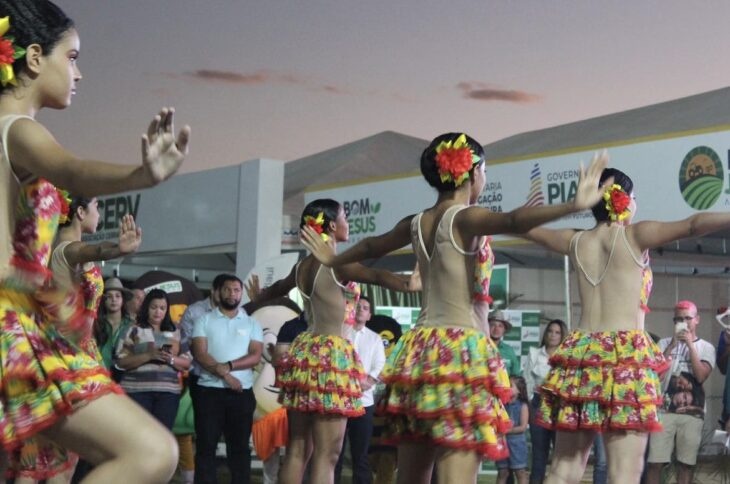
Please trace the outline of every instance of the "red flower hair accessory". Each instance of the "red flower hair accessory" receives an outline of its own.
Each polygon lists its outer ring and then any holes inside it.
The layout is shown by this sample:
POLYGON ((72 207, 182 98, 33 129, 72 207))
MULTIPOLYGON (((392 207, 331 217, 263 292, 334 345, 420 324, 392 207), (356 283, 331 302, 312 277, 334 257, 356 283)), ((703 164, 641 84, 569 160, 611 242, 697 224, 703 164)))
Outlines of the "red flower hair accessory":
POLYGON ((9 16, 0 18, 0 82, 4 88, 7 84, 17 85, 17 81, 15 77, 12 65, 14 61, 25 55, 26 51, 22 48, 15 45, 15 41, 14 37, 5 35, 10 27, 9 16))
POLYGON ((60 207, 59 224, 62 225, 68 223, 70 220, 70 207, 72 200, 68 191, 61 189, 57 189, 58 194, 60 203, 60 207))
POLYGON ((480 162, 481 158, 474 153, 467 141, 465 134, 461 134, 455 141, 443 141, 435 148, 436 154, 435 160, 438 169, 441 181, 444 182, 453 181, 457 188, 469 177, 469 172, 473 166, 480 162))
POLYGON ((631 197, 625 192, 621 186, 617 184, 614 184, 605 191, 603 196, 606 208, 612 221, 621 221, 627 218, 631 212, 629 208, 631 201, 631 197))
POLYGON ((311 228, 320 235, 323 241, 329 241, 329 236, 324 231, 324 216, 323 212, 319 212, 316 218, 308 215, 304 217, 305 224, 311 228))

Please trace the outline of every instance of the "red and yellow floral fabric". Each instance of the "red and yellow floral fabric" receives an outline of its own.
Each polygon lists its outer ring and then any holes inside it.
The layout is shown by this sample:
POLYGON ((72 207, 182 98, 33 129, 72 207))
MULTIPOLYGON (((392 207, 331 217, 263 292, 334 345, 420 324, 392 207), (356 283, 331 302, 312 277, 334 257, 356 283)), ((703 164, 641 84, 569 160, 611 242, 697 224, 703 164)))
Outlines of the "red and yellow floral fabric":
POLYGON ((476 301, 486 302, 491 304, 493 300, 489 293, 490 284, 492 275, 495 257, 491 247, 491 237, 486 236, 481 238, 475 264, 476 264, 474 276, 473 298, 476 301))
POLYGON ((493 341, 479 330, 468 328, 444 327, 417 327, 404 334, 391 353, 380 378, 387 384, 386 393, 377 411, 386 416, 385 441, 392 444, 411 441, 432 442, 437 445, 474 451, 492 460, 502 459, 508 456, 508 449, 503 435, 512 425, 503 404, 511 398, 511 387, 508 375, 493 341))
POLYGON ((318 335, 306 330, 295 338, 289 350, 282 359, 277 369, 276 386, 280 388, 279 402, 286 408, 303 412, 342 415, 350 417, 363 415, 364 411, 360 398, 362 394, 361 383, 366 376, 359 359, 350 341, 342 337, 331 335, 318 335))
POLYGON ((541 405, 536 416, 537 423, 550 429, 569 430, 616 430, 661 431, 657 410, 662 401, 660 375, 669 365, 662 352, 645 331, 635 330, 622 331, 585 333, 580 331, 573 331, 560 346, 549 360, 552 367, 541 387, 541 405))
POLYGON ((110 392, 121 392, 120 388, 112 382, 107 372, 94 357, 68 340, 61 334, 44 306, 50 301, 62 300, 68 295, 49 286, 50 275, 47 266, 51 252, 51 245, 57 229, 61 205, 56 188, 47 181, 40 179, 23 187, 16 215, 16 228, 13 240, 14 254, 11 262, 14 269, 0 284, 0 443, 6 450, 11 451, 42 429, 50 426, 84 402, 110 392))

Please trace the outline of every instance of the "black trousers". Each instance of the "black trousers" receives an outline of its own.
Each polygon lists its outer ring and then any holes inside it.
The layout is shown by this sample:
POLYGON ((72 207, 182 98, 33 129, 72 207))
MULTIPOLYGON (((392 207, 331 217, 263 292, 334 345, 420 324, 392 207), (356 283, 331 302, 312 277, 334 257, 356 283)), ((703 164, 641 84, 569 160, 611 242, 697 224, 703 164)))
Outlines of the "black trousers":
POLYGON ((238 392, 228 389, 196 385, 196 389, 191 394, 194 404, 196 439, 195 472, 195 484, 216 484, 216 448, 221 435, 226 439, 227 462, 231 475, 231 484, 248 484, 250 480, 251 457, 249 443, 256 401, 252 390, 248 389, 238 392))
MULTIPOLYGON (((351 451, 353 478, 352 480, 353 484, 372 484, 372 472, 368 457, 368 451, 373 429, 373 418, 375 405, 365 407, 365 414, 359 417, 348 418, 345 439, 349 441, 351 451)), ((345 445, 343 441, 343 448, 340 454, 335 470, 335 483, 340 484, 340 480, 342 469, 345 445)))

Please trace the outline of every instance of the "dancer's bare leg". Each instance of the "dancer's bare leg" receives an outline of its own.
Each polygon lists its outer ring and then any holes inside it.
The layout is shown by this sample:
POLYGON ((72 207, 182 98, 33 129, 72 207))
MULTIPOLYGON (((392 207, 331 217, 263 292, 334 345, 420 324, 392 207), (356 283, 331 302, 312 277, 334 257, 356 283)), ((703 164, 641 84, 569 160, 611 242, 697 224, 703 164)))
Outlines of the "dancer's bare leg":
POLYGON ((440 447, 436 453, 436 464, 437 482, 440 484, 457 483, 456 482, 465 484, 476 483, 478 467, 480 462, 478 455, 473 451, 459 450, 440 447))
POLYGON ((623 431, 611 431, 603 434, 608 466, 608 481, 612 483, 631 483, 640 481, 644 462, 644 455, 648 438, 648 434, 643 432, 623 431))
POLYGON ((42 432, 44 436, 77 453, 84 459, 97 466, 84 478, 84 483, 164 483, 168 482, 175 470, 178 458, 178 449, 174 437, 152 416, 126 396, 114 394, 108 394, 89 402, 55 425, 42 432))
POLYGON ((545 482, 547 484, 575 484, 580 482, 584 473, 595 435, 594 431, 577 431, 573 432, 559 431, 556 434, 556 439, 550 471, 545 482))
POLYGON ((397 461, 397 484, 430 484, 433 470, 433 466, 436 458, 436 447, 430 444, 406 443, 398 444, 397 461))
POLYGON ((334 469, 342 449, 343 441, 346 429, 347 417, 341 416, 318 415, 313 417, 312 428, 313 451, 311 475, 311 482, 315 483, 330 484, 334 483, 334 469))
POLYGON ((311 416, 298 411, 288 410, 287 412, 289 431, 289 440, 286 450, 284 460, 279 472, 279 477, 281 484, 299 484, 302 482, 306 467, 312 453, 312 449, 311 416))

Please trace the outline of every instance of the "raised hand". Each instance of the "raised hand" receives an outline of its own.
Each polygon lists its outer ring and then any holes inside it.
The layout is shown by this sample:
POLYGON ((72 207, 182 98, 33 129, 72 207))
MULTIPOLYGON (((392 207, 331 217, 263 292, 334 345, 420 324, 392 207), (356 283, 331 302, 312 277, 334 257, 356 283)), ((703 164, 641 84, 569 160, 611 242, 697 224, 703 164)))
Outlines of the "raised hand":
POLYGON ((321 235, 310 227, 305 226, 300 229, 300 236, 302 244, 306 247, 319 262, 327 266, 331 266, 335 256, 336 255, 333 247, 322 239, 321 235))
POLYGON ((608 178, 604 183, 599 186, 600 176, 607 165, 609 160, 608 152, 605 149, 594 154, 592 161, 587 170, 580 163, 580 178, 574 203, 577 209, 582 210, 589 209, 602 200, 605 191, 614 181, 613 177, 608 178))
POLYGON ((141 244, 142 236, 141 228, 136 225, 133 216, 130 214, 126 214, 120 219, 119 226, 119 232, 118 247, 121 254, 124 255, 135 252, 141 244))
POLYGON ((255 302, 261 294, 261 290, 259 278, 257 274, 252 274, 248 281, 244 285, 249 301, 255 302))
POLYGON ((190 133, 190 127, 186 126, 181 129, 176 139, 174 135, 174 127, 173 123, 174 113, 174 108, 162 108, 158 115, 154 117, 149 126, 147 134, 142 136, 142 156, 144 166, 153 184, 158 184, 171 176, 178 170, 188 151, 188 145, 190 133))

